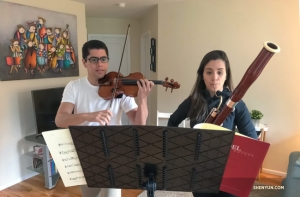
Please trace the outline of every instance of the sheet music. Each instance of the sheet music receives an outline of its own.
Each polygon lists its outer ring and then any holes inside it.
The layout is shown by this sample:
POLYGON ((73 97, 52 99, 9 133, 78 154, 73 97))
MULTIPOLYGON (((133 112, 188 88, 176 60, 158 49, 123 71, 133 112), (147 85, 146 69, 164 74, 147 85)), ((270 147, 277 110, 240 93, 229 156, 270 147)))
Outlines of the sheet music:
POLYGON ((65 186, 66 187, 81 185, 85 185, 87 184, 85 179, 81 165, 70 133, 69 129, 59 129, 57 130, 47 131, 42 133, 43 136, 51 154, 57 168, 65 186))

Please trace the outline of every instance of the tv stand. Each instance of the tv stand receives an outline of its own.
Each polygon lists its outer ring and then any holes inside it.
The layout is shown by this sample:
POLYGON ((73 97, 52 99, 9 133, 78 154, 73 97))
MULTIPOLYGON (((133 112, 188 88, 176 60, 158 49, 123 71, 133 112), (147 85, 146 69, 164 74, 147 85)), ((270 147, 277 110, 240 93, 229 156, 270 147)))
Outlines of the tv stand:
POLYGON ((60 177, 59 173, 53 174, 52 175, 51 168, 51 162, 54 159, 50 158, 49 150, 42 135, 43 134, 34 134, 32 135, 27 136, 24 138, 28 141, 36 143, 42 147, 43 157, 41 158, 34 155, 32 151, 25 154, 30 156, 32 156, 30 157, 41 159, 43 164, 43 169, 41 170, 37 170, 32 167, 28 167, 27 169, 40 173, 44 174, 45 184, 45 188, 50 189, 54 188, 56 185, 60 177))

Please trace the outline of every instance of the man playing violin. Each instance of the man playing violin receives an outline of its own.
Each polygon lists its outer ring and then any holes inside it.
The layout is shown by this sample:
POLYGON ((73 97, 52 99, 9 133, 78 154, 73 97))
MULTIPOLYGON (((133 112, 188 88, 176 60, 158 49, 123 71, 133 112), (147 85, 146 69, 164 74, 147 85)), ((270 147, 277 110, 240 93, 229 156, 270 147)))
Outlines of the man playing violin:
MULTIPOLYGON (((119 95, 113 101, 104 99, 99 96, 98 91, 99 87, 98 80, 102 78, 106 75, 108 67, 109 57, 108 48, 102 41, 96 40, 90 40, 85 43, 82 48, 82 62, 87 71, 87 76, 69 82, 65 87, 61 103, 56 116, 55 122, 58 127, 65 128, 71 125, 86 125, 90 126, 111 125, 121 125, 122 110, 125 112, 132 124, 137 125, 145 125, 148 115, 147 99, 154 85, 153 82, 146 79, 142 79, 136 83, 139 89, 137 99, 138 105, 133 97, 129 97, 123 94, 119 95)), ((89 188, 85 185, 80 186, 83 197, 99 197, 101 192, 102 197, 121 197, 121 189, 107 189, 89 188)))

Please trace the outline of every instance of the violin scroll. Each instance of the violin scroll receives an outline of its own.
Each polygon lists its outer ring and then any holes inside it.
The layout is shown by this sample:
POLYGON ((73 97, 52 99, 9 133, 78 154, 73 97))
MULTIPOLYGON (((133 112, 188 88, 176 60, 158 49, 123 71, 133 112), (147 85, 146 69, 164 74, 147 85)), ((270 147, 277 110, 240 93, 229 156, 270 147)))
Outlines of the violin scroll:
POLYGON ((166 77, 164 82, 162 84, 163 87, 166 87, 166 92, 168 88, 171 88, 171 94, 173 90, 174 89, 178 89, 180 88, 180 84, 178 82, 174 82, 174 79, 171 79, 169 83, 168 81, 168 77, 166 77))

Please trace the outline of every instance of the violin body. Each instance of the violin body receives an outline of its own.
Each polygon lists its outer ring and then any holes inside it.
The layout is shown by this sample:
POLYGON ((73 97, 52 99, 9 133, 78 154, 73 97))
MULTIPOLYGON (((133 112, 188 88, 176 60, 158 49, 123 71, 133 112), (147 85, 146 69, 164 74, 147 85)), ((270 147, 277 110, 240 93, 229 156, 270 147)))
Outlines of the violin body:
MULTIPOLYGON (((133 97, 137 97, 139 88, 137 84, 137 80, 138 81, 141 79, 145 79, 145 78, 142 73, 137 72, 133 73, 131 73, 127 76, 123 76, 120 72, 118 77, 118 72, 113 72, 108 73, 102 78, 98 80, 99 87, 98 91, 98 95, 104 99, 107 100, 111 100, 109 99, 115 98, 121 94, 125 94, 127 96, 133 97)), ((173 80, 170 81, 172 82, 168 82, 166 77, 165 81, 157 80, 150 80, 155 84, 161 85, 167 88, 176 89, 180 88, 180 84, 179 84, 173 80)))
POLYGON ((144 79, 144 77, 141 73, 135 72, 136 73, 131 73, 127 76, 125 77, 120 73, 117 85, 116 82, 119 73, 115 72, 108 72, 103 78, 98 80, 99 87, 98 92, 99 96, 106 100, 108 100, 112 99, 115 86, 116 86, 115 94, 115 98, 116 97, 121 94, 125 94, 128 96, 132 97, 136 97, 138 92, 137 80, 142 79, 144 79))

